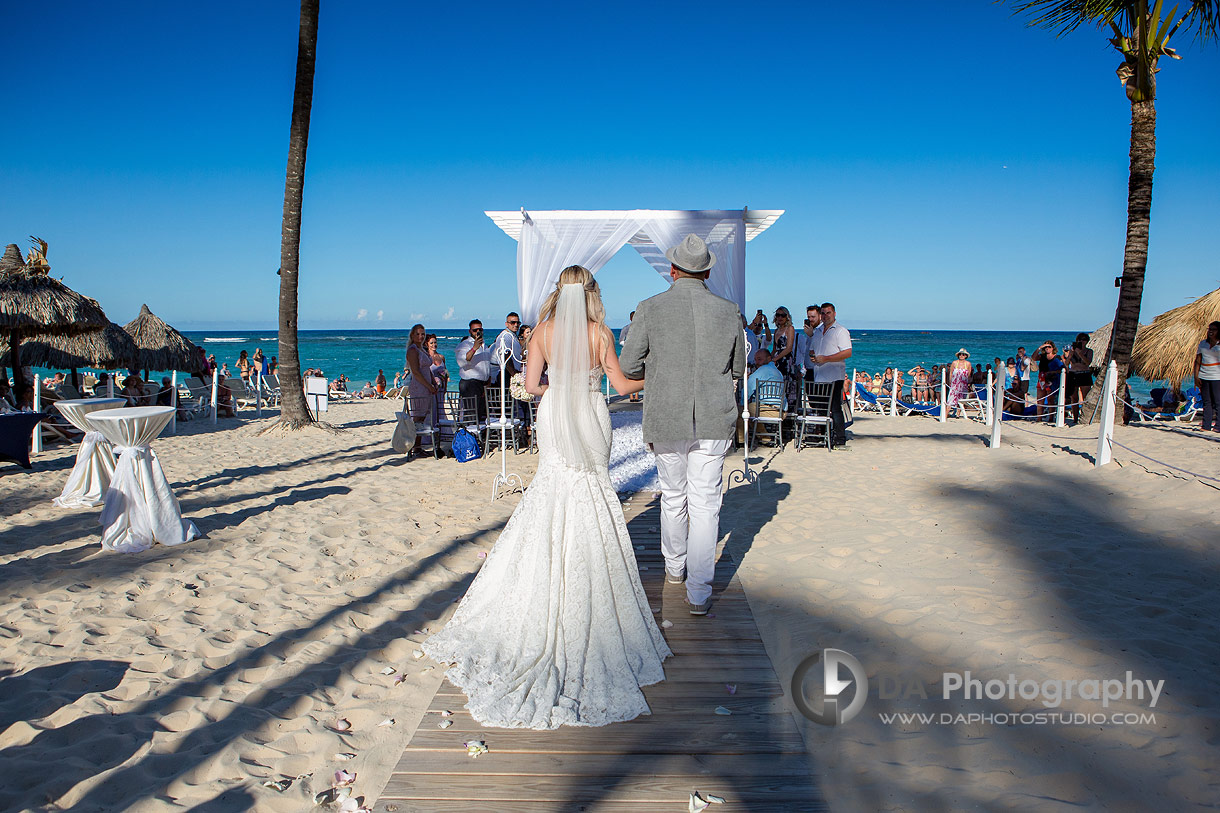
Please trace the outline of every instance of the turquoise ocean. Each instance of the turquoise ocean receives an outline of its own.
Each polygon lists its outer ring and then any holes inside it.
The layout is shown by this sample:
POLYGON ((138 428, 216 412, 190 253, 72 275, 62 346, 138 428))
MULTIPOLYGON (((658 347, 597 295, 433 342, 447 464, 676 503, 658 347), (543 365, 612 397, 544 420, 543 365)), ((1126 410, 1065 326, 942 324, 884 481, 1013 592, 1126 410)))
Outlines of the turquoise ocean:
MULTIPOLYGON (((1060 349, 1074 340, 1075 332, 934 331, 851 329, 853 354, 846 367, 876 373, 891 365, 905 371, 920 363, 926 366, 951 363, 957 350, 964 347, 970 352, 972 362, 987 365, 997 357, 1006 360, 1022 345, 1031 352, 1046 340, 1054 341, 1060 349)), ((374 380, 379 369, 384 370, 388 382, 404 367, 408 331, 376 330, 343 330, 339 331, 299 331, 298 338, 302 366, 321 368, 330 379, 345 373, 357 387, 374 380)), ((268 358, 277 353, 275 331, 192 331, 185 335, 234 371, 240 351, 244 349, 250 354, 260 347, 268 358)), ((445 357, 452 382, 459 380, 454 350, 466 334, 462 329, 434 330, 438 338, 438 349, 445 357)), ((1131 384, 1133 393, 1144 397, 1151 385, 1133 377, 1131 384)), ((496 334, 489 332, 489 341, 496 334)))
MULTIPOLYGON (((1023 345, 1029 352, 1048 339, 1061 348, 1075 339, 1075 332, 879 330, 849 327, 853 342, 853 356, 848 362, 848 370, 856 369, 876 373, 891 365, 905 371, 919 363, 927 366, 950 363, 959 347, 970 351, 972 362, 986 365, 998 357, 1005 360, 1023 345)), ((357 387, 374 380, 379 369, 384 371, 388 382, 404 367, 408 330, 301 330, 298 335, 300 357, 303 368, 321 368, 330 379, 344 373, 357 387)), ((268 358, 278 354, 276 330, 256 330, 238 331, 207 330, 183 333, 236 374, 236 362, 243 348, 251 355, 260 347, 268 358)), ((460 329, 440 329, 435 331, 453 383, 459 379, 454 350, 466 333, 460 329)), ((1135 395, 1145 398, 1152 384, 1133 377, 1130 384, 1135 395)), ((38 370, 44 376, 54 371, 38 370)))

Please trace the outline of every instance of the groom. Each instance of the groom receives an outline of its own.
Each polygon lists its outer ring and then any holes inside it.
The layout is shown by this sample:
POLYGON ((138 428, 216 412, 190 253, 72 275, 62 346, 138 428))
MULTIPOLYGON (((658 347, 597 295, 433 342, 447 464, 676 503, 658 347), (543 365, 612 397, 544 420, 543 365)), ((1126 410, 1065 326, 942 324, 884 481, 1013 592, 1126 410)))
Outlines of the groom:
POLYGON ((668 291, 639 303, 620 361, 625 376, 648 381, 643 412, 643 439, 655 454, 662 491, 661 543, 669 583, 678 584, 685 578, 691 615, 706 615, 710 606, 721 500, 723 462, 735 430, 738 409, 733 381, 745 366, 741 313, 735 303, 712 294, 705 283, 716 260, 702 239, 691 233, 676 247, 666 252, 674 282, 668 291))

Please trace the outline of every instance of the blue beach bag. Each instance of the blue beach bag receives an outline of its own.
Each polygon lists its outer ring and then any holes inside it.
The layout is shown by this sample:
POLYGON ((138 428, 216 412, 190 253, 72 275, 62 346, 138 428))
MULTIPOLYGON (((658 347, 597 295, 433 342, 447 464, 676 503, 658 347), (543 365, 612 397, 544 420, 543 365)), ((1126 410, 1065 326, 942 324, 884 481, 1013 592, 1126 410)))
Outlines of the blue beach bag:
POLYGON ((477 438, 464 427, 459 427, 455 433, 452 443, 452 451, 458 462, 467 462, 481 458, 483 453, 477 438))

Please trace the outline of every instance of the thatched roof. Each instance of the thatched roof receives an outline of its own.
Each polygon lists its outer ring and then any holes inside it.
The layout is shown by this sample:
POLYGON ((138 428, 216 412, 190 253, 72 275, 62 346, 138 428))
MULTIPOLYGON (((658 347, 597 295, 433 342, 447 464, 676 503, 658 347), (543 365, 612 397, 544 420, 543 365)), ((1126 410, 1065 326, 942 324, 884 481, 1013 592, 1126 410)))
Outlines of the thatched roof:
POLYGON ((47 273, 47 267, 29 267, 22 261, 16 245, 9 244, 0 260, 0 329, 19 332, 24 335, 32 333, 74 333, 104 328, 109 322, 99 304, 94 300, 77 293, 47 273))
POLYGON ((1220 321, 1220 289, 1216 289, 1188 304, 1171 310, 1158 316, 1137 335, 1132 356, 1132 370, 1149 381, 1167 381, 1175 387, 1190 379, 1199 342, 1205 338, 1207 325, 1213 321, 1220 321))
MULTIPOLYGON (((1100 368, 1104 365, 1110 346, 1113 321, 1099 328, 1091 333, 1088 346, 1093 352, 1093 368, 1100 368)), ((1144 327, 1143 325, 1138 325, 1136 335, 1137 339, 1144 327)))
POLYGON ((151 312, 145 303, 138 317, 125 325, 124 329, 130 334, 136 345, 134 365, 137 369, 156 370, 178 370, 195 372, 199 362, 199 352, 196 346, 180 333, 151 312))
MULTIPOLYGON (((27 365, 60 370, 87 367, 102 367, 108 369, 127 368, 136 352, 135 344, 130 335, 120 326, 110 322, 104 330, 66 335, 54 335, 36 334, 26 337, 21 348, 22 362, 27 365)), ((11 366, 9 352, 6 347, 0 359, 0 365, 11 366)))

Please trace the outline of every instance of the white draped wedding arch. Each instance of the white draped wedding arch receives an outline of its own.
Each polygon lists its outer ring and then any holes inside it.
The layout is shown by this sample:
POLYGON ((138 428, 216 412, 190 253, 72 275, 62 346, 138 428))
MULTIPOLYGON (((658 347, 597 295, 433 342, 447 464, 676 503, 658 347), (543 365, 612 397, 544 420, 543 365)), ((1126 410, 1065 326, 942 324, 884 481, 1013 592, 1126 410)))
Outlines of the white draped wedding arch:
POLYGON ((489 211, 485 212, 502 230, 517 241, 517 282, 521 319, 535 325, 545 297, 552 291, 563 268, 578 263, 596 274, 625 244, 633 247, 663 276, 668 277, 670 265, 664 254, 692 232, 705 240, 718 259, 708 281, 709 290, 735 302, 745 313, 745 244, 770 227, 784 212, 780 210, 615 210, 489 211))

